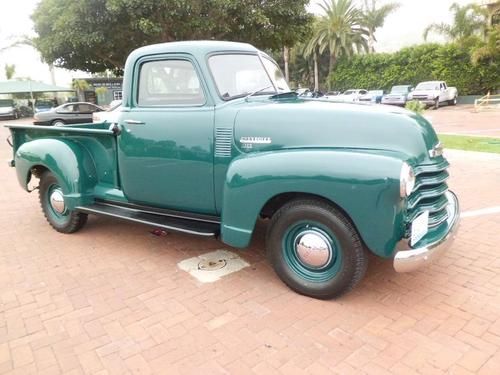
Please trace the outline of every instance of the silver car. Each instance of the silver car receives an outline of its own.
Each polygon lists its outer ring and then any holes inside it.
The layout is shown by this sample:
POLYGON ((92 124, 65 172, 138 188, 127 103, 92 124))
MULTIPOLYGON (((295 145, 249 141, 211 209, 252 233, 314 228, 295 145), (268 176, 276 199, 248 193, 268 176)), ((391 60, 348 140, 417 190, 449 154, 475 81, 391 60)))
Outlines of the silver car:
POLYGON ((408 97, 409 93, 413 91, 413 87, 410 85, 399 85, 392 87, 390 93, 382 97, 382 104, 394 105, 405 106, 407 101, 408 101, 408 97))
POLYGON ((48 125, 61 126, 67 124, 88 123, 92 123, 92 117, 93 113, 102 111, 104 110, 100 107, 91 103, 81 102, 77 102, 73 103, 68 103, 52 109, 48 111, 36 113, 34 116, 34 125, 48 125))

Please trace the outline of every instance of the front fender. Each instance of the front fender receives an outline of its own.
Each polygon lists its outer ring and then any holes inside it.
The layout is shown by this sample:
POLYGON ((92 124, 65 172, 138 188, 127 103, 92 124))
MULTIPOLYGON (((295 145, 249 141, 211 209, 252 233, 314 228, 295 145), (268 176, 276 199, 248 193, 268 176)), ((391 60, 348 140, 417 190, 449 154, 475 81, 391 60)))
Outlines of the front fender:
POLYGON ((36 166, 43 166, 52 172, 56 177, 61 185, 65 198, 66 204, 70 210, 77 206, 87 204, 93 202, 93 189, 97 181, 96 174, 96 169, 91 157, 85 149, 76 143, 69 140, 61 139, 37 139, 32 141, 22 144, 15 153, 15 162, 17 177, 19 182, 24 189, 28 190, 28 185, 31 175, 32 168, 36 166))
POLYGON ((227 173, 223 196, 222 219, 221 232, 223 241, 235 247, 245 247, 249 245, 255 224, 263 207, 271 198, 284 193, 301 193, 319 196, 332 201, 349 215, 367 247, 378 256, 391 257, 396 245, 403 235, 402 201, 399 195, 399 177, 402 163, 402 159, 384 153, 342 149, 297 150, 241 155, 231 163, 227 173))

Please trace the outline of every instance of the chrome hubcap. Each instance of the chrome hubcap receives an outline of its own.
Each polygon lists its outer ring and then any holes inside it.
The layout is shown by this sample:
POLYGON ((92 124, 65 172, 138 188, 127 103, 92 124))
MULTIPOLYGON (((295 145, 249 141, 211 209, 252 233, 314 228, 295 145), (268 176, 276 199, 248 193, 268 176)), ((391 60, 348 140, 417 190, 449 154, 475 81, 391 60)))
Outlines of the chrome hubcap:
POLYGON ((311 230, 300 233, 294 241, 295 245, 295 250, 298 258, 305 266, 315 268, 322 268, 330 262, 332 257, 332 248, 330 243, 326 237, 321 233, 311 230))
POLYGON ((50 203, 52 207, 57 213, 62 214, 66 211, 63 194, 61 190, 60 189, 56 189, 54 190, 53 190, 50 196, 50 203))

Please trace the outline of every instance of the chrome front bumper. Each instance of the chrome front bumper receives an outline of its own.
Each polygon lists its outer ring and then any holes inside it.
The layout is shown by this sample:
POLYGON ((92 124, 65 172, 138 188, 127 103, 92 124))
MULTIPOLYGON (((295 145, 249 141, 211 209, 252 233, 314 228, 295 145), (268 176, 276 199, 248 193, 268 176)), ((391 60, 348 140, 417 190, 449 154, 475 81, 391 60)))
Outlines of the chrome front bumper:
MULTIPOLYGON (((438 258, 452 245, 456 236, 459 227, 460 217, 459 203, 455 194, 450 191, 446 193, 449 204, 447 208, 448 212, 448 219, 446 222, 447 226, 444 234, 437 238, 431 240, 423 246, 416 248, 411 248, 408 243, 403 244, 404 248, 398 250, 395 255, 393 264, 394 268, 397 272, 410 272, 416 270, 438 258)), ((425 237, 419 242, 425 241, 425 237)))

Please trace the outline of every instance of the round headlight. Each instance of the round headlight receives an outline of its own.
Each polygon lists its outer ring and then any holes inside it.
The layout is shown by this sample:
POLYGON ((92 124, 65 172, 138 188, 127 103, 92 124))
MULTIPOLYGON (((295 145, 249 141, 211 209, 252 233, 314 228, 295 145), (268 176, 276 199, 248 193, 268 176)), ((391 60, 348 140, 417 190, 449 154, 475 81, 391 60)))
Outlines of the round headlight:
POLYGON ((405 197, 409 196, 412 192, 415 186, 415 175, 413 170, 408 164, 404 162, 401 169, 400 178, 400 195, 401 197, 405 197))

